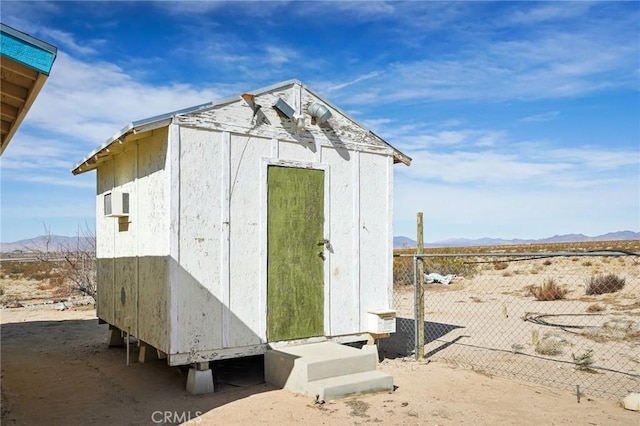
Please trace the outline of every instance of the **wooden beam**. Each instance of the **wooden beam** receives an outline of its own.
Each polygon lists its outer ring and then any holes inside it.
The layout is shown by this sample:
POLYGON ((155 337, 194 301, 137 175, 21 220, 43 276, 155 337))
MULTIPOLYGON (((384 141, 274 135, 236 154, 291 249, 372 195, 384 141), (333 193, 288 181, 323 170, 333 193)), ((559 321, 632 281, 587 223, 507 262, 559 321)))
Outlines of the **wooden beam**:
POLYGON ((11 122, 15 121, 18 115, 19 111, 19 109, 13 106, 6 104, 3 103, 1 106, 0 113, 1 118, 11 122))
POLYGON ((0 131, 1 131, 3 135, 7 134, 10 128, 12 122, 4 120, 0 120, 0 131))
POLYGON ((0 69, 0 76, 3 85, 6 82, 10 82, 22 87, 28 88, 32 86, 35 80, 24 76, 17 73, 3 66, 0 69))
POLYGON ((5 98, 10 98, 23 104, 28 96, 29 90, 26 88, 15 84, 8 81, 3 81, 0 89, 2 97, 2 102, 6 102, 5 98))
POLYGON ((20 63, 5 57, 3 57, 2 65, 2 69, 5 69, 34 81, 38 78, 39 73, 35 70, 20 63))

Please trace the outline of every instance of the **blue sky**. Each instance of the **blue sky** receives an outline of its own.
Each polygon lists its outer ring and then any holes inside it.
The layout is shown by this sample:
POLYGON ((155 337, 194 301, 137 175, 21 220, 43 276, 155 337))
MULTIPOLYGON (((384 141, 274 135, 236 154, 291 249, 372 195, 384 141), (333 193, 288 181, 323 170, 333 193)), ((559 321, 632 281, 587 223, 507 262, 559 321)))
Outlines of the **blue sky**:
POLYGON ((2 201, 1 241, 9 242, 42 234, 45 224, 53 234, 76 236, 79 226, 95 223, 95 171, 74 177, 69 170, 92 150, 132 121, 239 94, 296 77, 415 160, 411 167, 395 166, 394 234, 415 237, 415 212, 424 212, 426 242, 458 237, 542 238, 556 234, 575 233, 594 235, 621 230, 640 231, 640 2, 634 2, 283 2, 2 2, 0 11, 1 22, 55 45, 59 51, 49 79, 21 127, 0 160, 2 201))

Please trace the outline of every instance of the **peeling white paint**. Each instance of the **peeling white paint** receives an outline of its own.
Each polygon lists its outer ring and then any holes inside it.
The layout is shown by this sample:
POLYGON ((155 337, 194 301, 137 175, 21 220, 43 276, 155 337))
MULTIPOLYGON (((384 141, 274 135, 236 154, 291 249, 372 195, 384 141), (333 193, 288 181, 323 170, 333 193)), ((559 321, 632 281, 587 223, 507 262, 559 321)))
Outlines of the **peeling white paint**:
POLYGON ((299 84, 255 96, 255 102, 262 106, 257 115, 242 99, 209 109, 176 116, 172 124, 135 135, 135 141, 123 143, 123 151, 99 163, 96 207, 99 266, 99 317, 167 353, 169 363, 175 365, 265 352, 266 346, 267 285, 266 234, 266 171, 269 164, 320 169, 325 171, 325 238, 331 240, 325 263, 325 339, 334 338, 343 342, 363 339, 367 310, 390 308, 392 285, 392 171, 394 150, 329 104, 332 116, 324 127, 309 124, 299 131, 288 118, 281 117, 271 106, 279 96, 299 111, 320 99, 299 84), (115 188, 130 193, 131 213, 125 224, 103 214, 102 195, 115 188))

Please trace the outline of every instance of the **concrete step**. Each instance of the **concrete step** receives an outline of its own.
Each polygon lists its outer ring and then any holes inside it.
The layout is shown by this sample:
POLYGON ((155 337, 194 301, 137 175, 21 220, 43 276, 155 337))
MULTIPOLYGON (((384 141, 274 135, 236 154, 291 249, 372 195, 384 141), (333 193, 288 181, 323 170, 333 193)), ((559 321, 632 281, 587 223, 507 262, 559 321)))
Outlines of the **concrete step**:
POLYGON ((314 344, 302 345, 279 349, 283 356, 289 356, 296 360, 300 364, 299 368, 305 369, 306 379, 312 381, 349 374, 375 370, 378 360, 378 356, 377 352, 373 346, 360 349, 329 342, 323 342, 314 344))
POLYGON ((265 381, 279 387, 298 393, 314 397, 319 394, 321 399, 331 399, 352 394, 393 389, 393 380, 392 376, 376 371, 376 367, 378 359, 377 347, 372 345, 359 349, 329 342, 318 343, 286 347, 268 350, 265 355, 265 381))
POLYGON ((384 391, 393 391, 393 376, 379 371, 369 371, 367 372, 357 373, 319 380, 310 382, 309 385, 310 396, 318 395, 319 400, 324 400, 326 401, 354 395, 384 391))

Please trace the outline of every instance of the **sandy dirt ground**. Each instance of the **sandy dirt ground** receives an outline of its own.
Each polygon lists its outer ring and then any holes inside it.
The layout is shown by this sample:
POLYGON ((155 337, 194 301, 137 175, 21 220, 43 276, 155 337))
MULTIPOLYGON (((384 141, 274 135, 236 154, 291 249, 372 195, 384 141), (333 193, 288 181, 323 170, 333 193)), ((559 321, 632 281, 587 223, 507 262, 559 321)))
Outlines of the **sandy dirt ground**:
POLYGON ((469 370, 455 368, 440 362, 422 363, 387 359, 379 364, 379 369, 394 375, 395 392, 363 395, 317 404, 311 399, 262 383, 259 358, 242 363, 236 361, 216 368, 219 391, 211 395, 191 396, 185 391, 186 375, 183 370, 168 366, 162 361, 137 364, 137 346, 130 346, 132 364, 126 366, 126 348, 107 348, 107 325, 99 325, 92 307, 76 308, 59 311, 51 307, 5 309, 1 311, 2 425, 104 425, 195 424, 212 425, 297 424, 322 425, 375 423, 401 425, 640 425, 640 413, 623 409, 618 402, 583 395, 579 403, 575 394, 528 383, 488 376, 469 370))
MULTIPOLYGON (((529 381, 562 389, 572 389, 577 385, 594 396, 614 398, 624 396, 629 392, 640 392, 640 258, 628 256, 617 258, 592 257, 585 260, 574 256, 511 262, 498 269, 492 264, 481 264, 478 273, 470 277, 457 276, 448 285, 430 284, 425 285, 425 351, 432 361, 447 362, 507 378, 525 378, 529 381), (590 277, 603 272, 612 272, 624 278, 626 285, 618 292, 585 296, 585 285, 590 277), (555 280, 567 293, 563 300, 540 301, 531 295, 529 289, 543 284, 547 280, 555 280), (592 370, 581 371, 575 368, 573 356, 592 353, 592 370), (543 320, 570 327, 551 326, 524 319, 528 317, 535 319, 539 314, 543 320)), ((394 307, 398 312, 397 332, 389 339, 382 342, 382 348, 391 352, 413 341, 414 294, 412 285, 396 287, 394 294, 394 307)))

